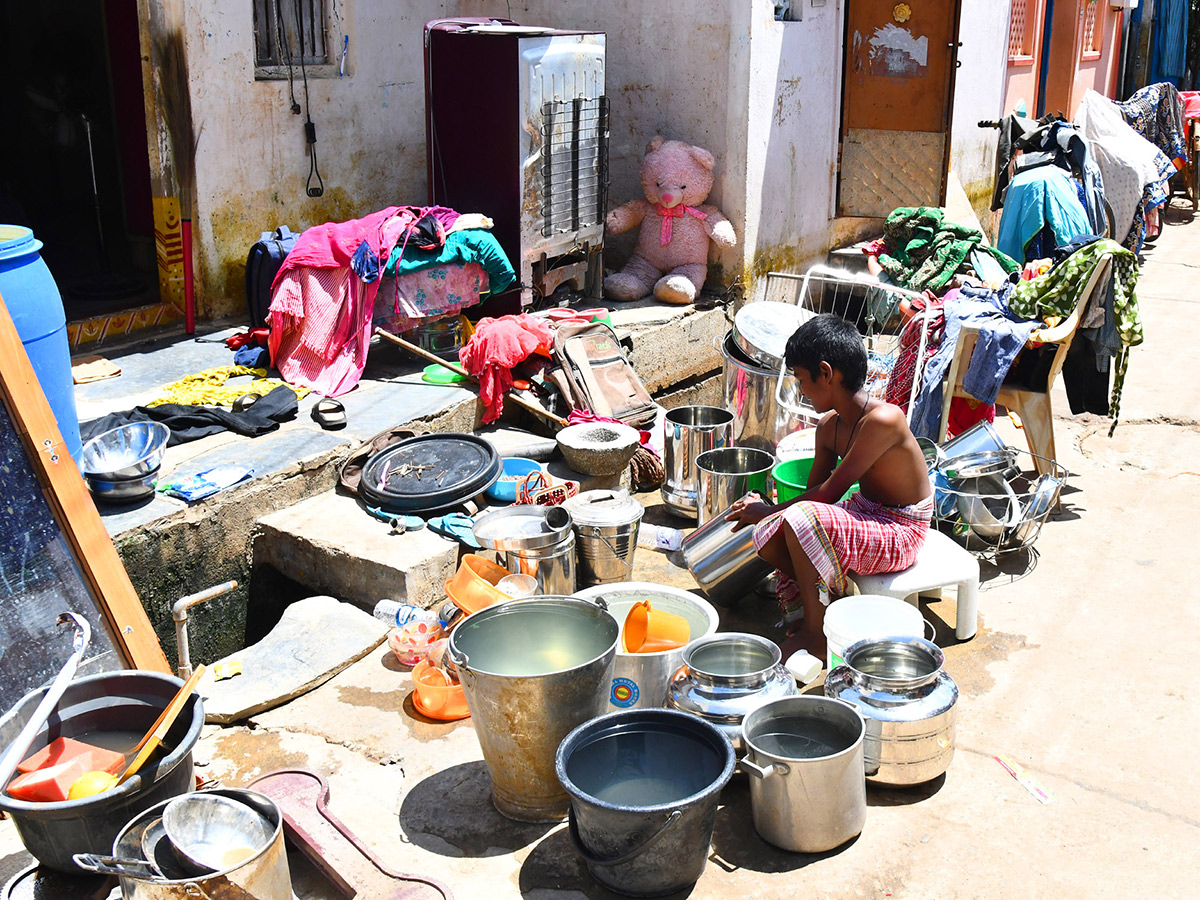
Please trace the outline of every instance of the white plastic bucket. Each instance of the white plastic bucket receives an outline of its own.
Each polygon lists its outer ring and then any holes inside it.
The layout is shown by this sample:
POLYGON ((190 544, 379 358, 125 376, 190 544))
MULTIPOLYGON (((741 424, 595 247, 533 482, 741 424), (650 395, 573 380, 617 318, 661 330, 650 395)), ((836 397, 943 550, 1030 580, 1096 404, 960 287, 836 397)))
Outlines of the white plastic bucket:
MULTIPOLYGON (((653 608, 684 617, 690 624, 690 640, 713 634, 718 629, 719 619, 716 609, 704 598, 683 589, 646 582, 619 582, 587 588, 576 592, 575 597, 592 600, 603 598, 611 615, 623 626, 625 618, 634 605, 643 600, 648 600, 653 608)), ((609 699, 610 710, 636 708, 657 708, 665 705, 670 679, 682 665, 683 648, 647 653, 628 653, 623 648, 623 643, 619 638, 609 699)))
POLYGON ((904 637, 924 637, 926 624, 918 608, 901 599, 880 595, 855 595, 836 600, 829 605, 825 613, 823 629, 827 642, 827 663, 829 671, 845 662, 841 654, 845 648, 861 639, 897 636, 904 637))

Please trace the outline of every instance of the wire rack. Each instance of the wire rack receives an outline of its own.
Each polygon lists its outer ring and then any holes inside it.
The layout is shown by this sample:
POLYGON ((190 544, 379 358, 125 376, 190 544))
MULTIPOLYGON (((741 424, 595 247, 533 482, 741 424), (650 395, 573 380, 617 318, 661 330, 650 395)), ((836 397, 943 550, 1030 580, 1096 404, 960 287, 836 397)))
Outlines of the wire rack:
POLYGON ((1013 454, 1013 463, 1004 473, 983 478, 949 479, 940 468, 931 472, 935 498, 934 525, 976 555, 990 559, 1033 547, 1048 517, 1058 508, 1060 494, 1070 475, 1067 469, 1056 462, 1016 448, 1009 448, 1013 454))
MULTIPOLYGON (((909 321, 901 311, 901 303, 906 300, 923 302, 923 294, 882 283, 871 275, 825 266, 814 266, 802 274, 775 272, 767 273, 764 300, 794 304, 813 313, 831 313, 851 322, 863 336, 868 355, 867 390, 873 396, 890 399, 902 408, 909 417, 919 388, 929 345, 929 323, 933 313, 925 308, 909 321)), ((796 415, 818 416, 802 399, 798 406, 784 396, 783 385, 789 374, 784 363, 777 384, 776 397, 781 406, 796 415)))

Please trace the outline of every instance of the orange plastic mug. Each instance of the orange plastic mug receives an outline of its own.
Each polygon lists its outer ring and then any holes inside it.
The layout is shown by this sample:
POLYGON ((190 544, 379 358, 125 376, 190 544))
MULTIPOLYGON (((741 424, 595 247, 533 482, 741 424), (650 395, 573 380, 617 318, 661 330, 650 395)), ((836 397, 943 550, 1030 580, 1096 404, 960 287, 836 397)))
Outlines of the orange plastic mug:
POLYGON ((661 610, 653 609, 647 599, 635 604, 628 613, 623 626, 623 639, 626 652, 635 653, 647 653, 674 649, 684 646, 690 639, 690 625, 687 618, 661 610))

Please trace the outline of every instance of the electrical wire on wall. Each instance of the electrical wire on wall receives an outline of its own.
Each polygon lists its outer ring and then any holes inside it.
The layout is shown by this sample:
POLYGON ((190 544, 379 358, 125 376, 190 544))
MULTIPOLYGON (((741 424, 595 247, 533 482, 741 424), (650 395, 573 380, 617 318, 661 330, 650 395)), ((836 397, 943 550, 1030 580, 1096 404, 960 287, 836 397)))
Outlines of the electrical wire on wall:
MULTIPOLYGON (((311 104, 308 86, 305 56, 305 35, 300 3, 296 1, 294 5, 296 16, 296 39, 304 93, 304 112, 305 116, 304 131, 310 159, 310 167, 306 184, 306 195, 313 198, 321 197, 324 192, 323 180, 318 167, 315 124, 311 117, 311 104)), ((293 114, 298 115, 303 112, 294 92, 294 59, 291 43, 287 38, 282 5, 282 0, 275 0, 276 19, 279 43, 287 55, 289 90, 291 103, 290 108, 293 114)))

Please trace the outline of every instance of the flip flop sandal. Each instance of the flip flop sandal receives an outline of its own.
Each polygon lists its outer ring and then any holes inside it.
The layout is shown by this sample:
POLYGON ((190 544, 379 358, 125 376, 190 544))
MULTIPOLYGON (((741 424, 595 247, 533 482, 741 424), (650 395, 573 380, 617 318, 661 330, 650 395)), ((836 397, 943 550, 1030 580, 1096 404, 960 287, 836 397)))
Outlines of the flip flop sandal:
POLYGON ((427 525, 431 530, 457 541, 472 550, 482 549, 482 545, 476 540, 473 531, 473 518, 462 513, 455 512, 429 519, 427 525))
POLYGON ((259 400, 259 396, 252 393, 247 393, 235 399, 232 404, 232 412, 239 413, 249 409, 259 400))
POLYGON ((334 430, 342 428, 347 424, 345 409, 342 403, 335 399, 326 397, 319 400, 313 407, 311 413, 312 418, 325 430, 334 430))

